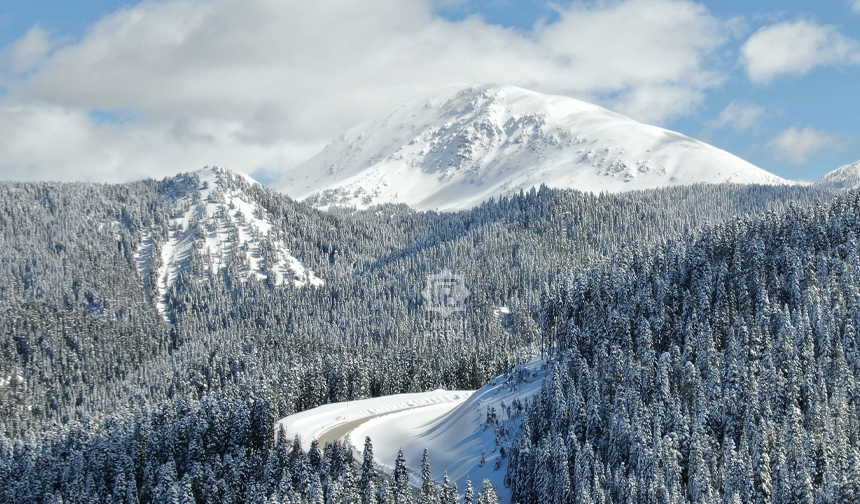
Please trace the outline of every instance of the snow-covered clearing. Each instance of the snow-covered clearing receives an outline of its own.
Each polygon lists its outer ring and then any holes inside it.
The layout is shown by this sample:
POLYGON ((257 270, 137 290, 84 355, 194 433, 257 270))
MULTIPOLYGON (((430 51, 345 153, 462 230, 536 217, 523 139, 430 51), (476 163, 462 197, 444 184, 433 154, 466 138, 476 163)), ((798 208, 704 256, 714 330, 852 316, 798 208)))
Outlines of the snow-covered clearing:
POLYGON ((519 419, 509 419, 504 411, 516 400, 524 402, 540 390, 545 375, 541 360, 534 360, 502 377, 497 377, 487 386, 475 392, 438 390, 430 392, 395 395, 326 405, 287 417, 278 422, 278 427, 283 427, 289 437, 299 434, 306 449, 313 438, 323 442, 339 439, 348 442, 360 457, 366 436, 372 439, 375 458, 379 468, 390 474, 399 449, 403 449, 415 485, 420 484, 420 469, 424 448, 429 450, 433 476, 438 483, 446 472, 462 491, 468 478, 479 488, 484 479, 490 479, 496 486, 502 502, 510 498, 503 484, 507 460, 501 458, 494 428, 486 424, 488 408, 492 407, 500 420, 505 422, 512 431, 519 419))

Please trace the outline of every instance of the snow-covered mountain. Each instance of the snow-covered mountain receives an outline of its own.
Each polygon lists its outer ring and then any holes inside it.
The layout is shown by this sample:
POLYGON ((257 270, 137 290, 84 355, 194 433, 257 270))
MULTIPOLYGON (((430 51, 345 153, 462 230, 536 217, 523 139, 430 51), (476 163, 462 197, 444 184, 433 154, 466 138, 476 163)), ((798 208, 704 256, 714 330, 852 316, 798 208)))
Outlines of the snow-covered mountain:
POLYGON ((207 168, 175 177, 172 191, 164 194, 165 202, 173 208, 173 215, 168 227, 166 241, 159 244, 152 233, 145 234, 134 256, 142 277, 147 278, 154 274, 159 297, 157 304, 159 311, 167 318, 166 294, 179 276, 189 266, 192 253, 205 257, 212 274, 216 275, 231 260, 243 265, 247 274, 261 280, 272 275, 275 286, 291 281, 295 286, 320 285, 324 282, 292 255, 285 244, 268 233, 272 227, 265 212, 247 193, 246 188, 259 184, 247 175, 217 167, 207 168))
POLYGON ((457 210, 472 207, 489 198, 545 184, 551 187, 614 192, 685 184, 734 182, 739 183, 782 184, 791 183, 724 151, 694 139, 658 127, 646 125, 603 108, 568 97, 545 95, 516 87, 484 84, 447 86, 406 101, 384 117, 350 129, 314 157, 291 170, 270 185, 277 190, 320 207, 336 204, 363 207, 376 203, 403 202, 417 209, 457 210))
POLYGON ((834 188, 848 190, 860 188, 860 161, 843 166, 824 175, 817 183, 817 184, 834 188))

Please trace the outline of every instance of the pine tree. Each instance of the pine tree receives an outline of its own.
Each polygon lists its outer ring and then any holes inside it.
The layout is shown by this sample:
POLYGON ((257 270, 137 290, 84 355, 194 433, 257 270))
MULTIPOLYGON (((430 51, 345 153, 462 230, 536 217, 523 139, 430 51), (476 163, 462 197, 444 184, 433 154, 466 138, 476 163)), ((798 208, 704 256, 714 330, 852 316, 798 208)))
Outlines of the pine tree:
POLYGON ((482 487, 478 495, 477 504, 498 504, 499 500, 494 486, 491 481, 485 479, 483 482, 482 487))
POLYGON ((467 478, 464 494, 463 504, 475 504, 475 498, 474 489, 471 480, 467 478))
POLYGON ((310 471, 315 472, 319 471, 321 467, 323 458, 322 453, 319 447, 319 442, 314 438, 311 443, 310 447, 308 451, 308 462, 310 471))
POLYGON ((430 465, 429 452, 427 448, 425 448, 423 454, 421 466, 422 468, 422 483, 419 502, 422 504, 433 504, 436 500, 436 486, 432 480, 431 469, 430 465))
POLYGON ((568 457, 568 453, 564 441, 559 434, 552 446, 551 463, 553 474, 552 478, 553 480, 552 497, 551 502, 554 504, 562 504, 566 502, 571 493, 571 487, 569 474, 568 457))
POLYGON ((361 469, 361 474, 359 482, 359 490, 362 504, 372 504, 375 496, 373 450, 371 439, 368 435, 365 440, 363 454, 363 459, 361 469))
POLYGON ((443 479, 443 485, 440 493, 439 500, 440 504, 459 504, 459 499, 458 489, 456 483, 452 483, 447 472, 446 472, 443 479))
POLYGON ((394 468, 392 484, 392 492, 395 504, 411 504, 412 500, 411 484, 410 486, 408 471, 402 449, 399 449, 394 468))

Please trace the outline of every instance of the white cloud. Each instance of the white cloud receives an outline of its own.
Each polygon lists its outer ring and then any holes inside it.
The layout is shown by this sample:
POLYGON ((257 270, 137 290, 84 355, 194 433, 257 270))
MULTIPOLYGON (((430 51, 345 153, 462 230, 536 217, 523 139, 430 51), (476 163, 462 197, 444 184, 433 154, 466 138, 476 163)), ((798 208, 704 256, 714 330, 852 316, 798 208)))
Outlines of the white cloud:
POLYGON ((787 75, 801 76, 818 66, 834 64, 860 64, 860 43, 839 33, 835 27, 819 25, 813 21, 800 20, 780 23, 759 29, 744 44, 741 49, 741 62, 745 67, 749 77, 753 82, 767 83, 780 76, 787 75))
POLYGON ((82 40, 55 48, 45 32, 33 32, 33 41, 16 43, 28 50, 6 49, 28 57, 0 60, 0 75, 9 91, 0 101, 0 153, 0 178, 43 178, 123 180, 145 174, 159 177, 213 163, 243 170, 282 171, 305 159, 346 128, 379 115, 399 101, 433 87, 454 82, 491 81, 595 100, 646 122, 660 122, 689 112, 703 101, 705 89, 720 82, 721 76, 708 69, 708 58, 726 42, 719 23, 705 8, 688 0, 630 0, 559 7, 560 20, 528 34, 488 24, 478 17, 450 23, 432 13, 439 0, 330 0, 311 2, 272 0, 173 0, 143 3, 107 16, 90 28, 82 40), (130 119, 121 122, 96 120, 89 114, 94 109, 127 113, 130 119))
POLYGON ((853 4, 853 11, 859 13, 860 13, 860 0, 856 0, 853 4))
POLYGON ((188 119, 150 121, 143 124, 119 123, 94 118, 80 109, 40 103, 17 104, 7 103, 0 104, 0 179, 37 180, 71 180, 120 181, 150 177, 159 178, 200 168, 205 165, 221 165, 242 168, 265 168, 273 164, 291 166, 305 160, 320 150, 324 144, 297 144, 285 142, 270 146, 248 144, 235 140, 229 125, 188 119))
POLYGON ((51 38, 49 33, 36 24, 20 39, 7 47, 0 53, 0 85, 4 82, 9 74, 25 74, 37 69, 46 62, 48 53, 54 49, 60 42, 51 38))
POLYGON ((797 164, 805 164, 811 156, 825 149, 838 147, 843 139, 837 134, 819 130, 811 126, 801 129, 796 126, 792 126, 767 143, 764 147, 776 161, 797 164))
POLYGON ((718 118, 707 123, 708 127, 714 130, 718 130, 730 126, 739 131, 747 131, 754 127, 760 118, 767 112, 765 107, 743 102, 738 102, 732 101, 720 114, 718 118))

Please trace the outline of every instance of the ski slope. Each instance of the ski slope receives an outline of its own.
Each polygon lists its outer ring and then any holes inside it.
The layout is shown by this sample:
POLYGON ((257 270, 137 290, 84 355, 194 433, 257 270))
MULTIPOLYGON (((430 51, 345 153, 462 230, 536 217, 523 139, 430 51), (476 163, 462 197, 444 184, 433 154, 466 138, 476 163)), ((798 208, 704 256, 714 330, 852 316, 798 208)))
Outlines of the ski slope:
POLYGON ((402 448, 415 486, 420 486, 420 469, 424 448, 429 450, 433 479, 440 483, 446 471, 462 492, 469 478, 478 489, 485 478, 495 483, 501 502, 509 501, 509 494, 503 483, 506 467, 506 459, 501 458, 494 429, 486 426, 487 411, 492 407, 513 433, 518 422, 516 418, 509 420, 503 412, 503 405, 509 406, 516 400, 523 402, 540 391, 545 374, 542 361, 536 359, 504 376, 495 378, 489 385, 477 391, 436 391, 411 394, 402 394, 326 405, 287 417, 278 422, 276 428, 283 427, 289 439, 298 434, 306 450, 313 438, 321 443, 339 440, 347 442, 360 458, 366 436, 371 438, 377 467, 391 475, 398 450, 402 448))
POLYGON ((490 198, 546 184, 551 187, 615 192, 699 183, 785 184, 790 183, 716 147, 671 131, 647 125, 595 105, 567 97, 546 95, 511 86, 483 84, 475 85, 451 85, 426 93, 401 104, 383 118, 356 126, 328 145, 320 154, 287 172, 270 187, 318 207, 349 204, 358 208, 385 202, 404 203, 418 210, 458 210, 472 207, 490 198))

